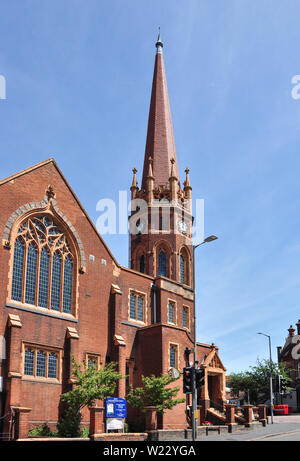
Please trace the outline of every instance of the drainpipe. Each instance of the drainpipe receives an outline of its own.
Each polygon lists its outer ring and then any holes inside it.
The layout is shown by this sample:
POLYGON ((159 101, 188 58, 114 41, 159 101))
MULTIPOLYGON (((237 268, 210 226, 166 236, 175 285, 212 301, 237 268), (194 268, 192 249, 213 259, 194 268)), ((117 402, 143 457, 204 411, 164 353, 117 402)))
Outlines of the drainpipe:
POLYGON ((154 282, 153 284, 152 282, 151 287, 153 291, 153 323, 155 324, 157 321, 157 313, 156 308, 157 310, 156 303, 156 286, 154 282))

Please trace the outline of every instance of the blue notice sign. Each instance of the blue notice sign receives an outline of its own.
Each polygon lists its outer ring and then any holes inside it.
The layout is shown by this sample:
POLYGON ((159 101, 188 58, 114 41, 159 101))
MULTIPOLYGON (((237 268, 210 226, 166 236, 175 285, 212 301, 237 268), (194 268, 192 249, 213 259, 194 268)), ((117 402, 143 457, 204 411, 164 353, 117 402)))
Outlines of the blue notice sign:
POLYGON ((107 418, 126 418, 127 416, 127 403, 126 399, 118 398, 107 398, 105 402, 105 414, 107 418))

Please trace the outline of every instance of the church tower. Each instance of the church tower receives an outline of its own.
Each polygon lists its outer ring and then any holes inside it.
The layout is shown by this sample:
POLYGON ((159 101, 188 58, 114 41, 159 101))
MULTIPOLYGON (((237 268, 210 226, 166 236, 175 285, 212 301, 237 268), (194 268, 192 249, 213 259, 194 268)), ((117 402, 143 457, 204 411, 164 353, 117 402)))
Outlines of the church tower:
POLYGON ((136 167, 133 171, 133 177, 131 189, 132 210, 130 218, 130 256, 131 268, 154 277, 165 277, 187 286, 192 286, 192 225, 191 188, 188 169, 185 170, 185 180, 181 188, 173 133, 173 129, 169 101, 163 55, 163 43, 159 34, 156 44, 156 52, 148 124, 141 188, 138 187, 136 167))

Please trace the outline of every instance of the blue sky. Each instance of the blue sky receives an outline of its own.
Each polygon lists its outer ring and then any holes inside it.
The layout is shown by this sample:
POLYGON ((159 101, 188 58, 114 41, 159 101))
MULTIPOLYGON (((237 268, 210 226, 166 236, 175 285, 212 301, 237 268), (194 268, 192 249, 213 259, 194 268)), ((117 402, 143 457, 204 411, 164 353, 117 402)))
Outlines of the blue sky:
MULTIPOLYGON (((53 156, 94 222, 97 218, 96 203, 102 198, 118 199, 118 191, 130 188, 132 166, 136 166, 141 174, 144 153, 157 30, 161 26, 169 92, 177 153, 181 175, 188 165, 194 198, 205 198, 205 233, 218 235, 218 240, 197 248, 197 303, 198 341, 215 342, 220 348, 220 355, 229 372, 242 370, 268 355, 267 339, 256 334, 260 330, 272 336, 274 358, 277 345, 283 344, 289 325, 300 319, 299 290, 300 286, 299 189, 300 101, 291 97, 291 78, 300 72, 299 52, 300 32, 299 26, 300 6, 299 1, 249 0, 187 0, 183 2, 171 0, 100 0, 0 1, 0 72, 7 82, 7 100, 0 100, 0 136, 1 178, 53 156)), ((128 240, 126 236, 104 236, 119 263, 127 265, 128 240)))

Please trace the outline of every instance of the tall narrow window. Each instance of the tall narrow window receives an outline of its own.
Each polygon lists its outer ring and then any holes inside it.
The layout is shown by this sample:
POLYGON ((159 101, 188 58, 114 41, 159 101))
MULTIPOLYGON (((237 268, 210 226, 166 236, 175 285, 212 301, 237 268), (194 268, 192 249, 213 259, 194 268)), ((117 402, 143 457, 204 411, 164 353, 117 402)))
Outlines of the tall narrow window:
POLYGON ((158 258, 158 276, 167 276, 167 259, 166 254, 164 251, 160 251, 158 258))
POLYGON ((57 378, 57 354, 56 354, 53 352, 51 352, 48 357, 48 378, 57 378))
POLYGON ((170 345, 169 355, 170 361, 170 367, 172 367, 176 368, 177 362, 177 347, 174 345, 170 345))
POLYGON ((28 348, 25 352, 24 365, 24 374, 26 375, 33 376, 34 374, 34 352, 32 349, 28 348))
POLYGON ((64 267, 64 276, 63 297, 63 311, 67 313, 71 312, 72 290, 72 283, 73 265, 72 260, 69 255, 65 260, 64 267))
POLYGON ((131 293, 130 296, 130 317, 131 319, 135 319, 136 317, 136 295, 133 293, 131 293))
POLYGON ((184 284, 186 280, 185 279, 185 260, 183 256, 184 255, 180 255, 180 281, 183 285, 184 284))
POLYGON ((12 290, 11 299, 18 301, 22 301, 22 292, 23 278, 24 256, 24 243, 22 239, 18 238, 15 242, 14 251, 13 273, 12 284, 12 290))
POLYGON ((29 304, 35 304, 35 296, 36 280, 37 258, 37 249, 34 243, 31 243, 28 248, 27 260, 26 281, 25 302, 29 304))
POLYGON ((144 273, 145 267, 145 262, 144 255, 141 255, 140 260, 140 272, 143 273, 144 273))
POLYGON ((175 317, 174 313, 175 309, 174 305, 171 301, 169 304, 168 311, 168 321, 171 323, 175 323, 175 317))
POLYGON ((40 267, 39 290, 39 295, 38 304, 39 306, 47 308, 48 306, 48 296, 49 274, 49 270, 50 256, 48 251, 46 247, 44 247, 41 253, 40 262, 40 267))
POLYGON ((36 372, 36 376, 41 377, 45 377, 46 375, 46 355, 44 351, 40 350, 37 353, 36 372))
POLYGON ((137 320, 142 321, 144 320, 144 298, 142 296, 138 296, 137 305, 137 320))
POLYGON ((183 307, 183 327, 186 328, 188 327, 188 311, 186 307, 183 307))
POLYGON ((52 278, 51 299, 51 309, 55 310, 59 310, 60 302, 61 279, 61 260, 60 256, 58 252, 56 252, 53 257, 52 278))
POLYGON ((71 313, 72 309, 74 286, 74 257, 70 246, 64 233, 54 222, 50 216, 41 216, 30 217, 20 225, 14 247, 14 253, 11 290, 11 299, 15 301, 21 302, 66 313, 71 313))

